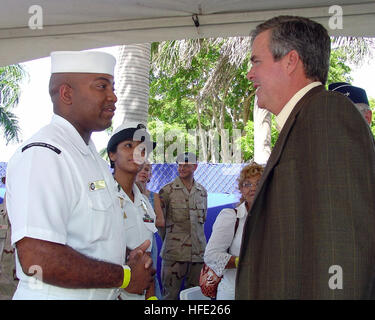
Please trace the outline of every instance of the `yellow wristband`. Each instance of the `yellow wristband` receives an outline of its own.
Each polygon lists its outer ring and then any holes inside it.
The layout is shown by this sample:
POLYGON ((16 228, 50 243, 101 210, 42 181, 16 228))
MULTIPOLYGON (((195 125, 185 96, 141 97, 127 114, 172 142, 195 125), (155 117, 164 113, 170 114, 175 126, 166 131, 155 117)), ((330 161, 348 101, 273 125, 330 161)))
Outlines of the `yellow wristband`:
POLYGON ((129 285, 131 277, 131 270, 129 266, 127 265, 123 265, 124 277, 123 282, 120 288, 122 288, 124 289, 129 285))
POLYGON ((148 300, 157 300, 159 299, 155 296, 152 296, 147 299, 148 300))
POLYGON ((238 268, 239 258, 240 257, 236 257, 235 260, 235 264, 236 268, 238 268))

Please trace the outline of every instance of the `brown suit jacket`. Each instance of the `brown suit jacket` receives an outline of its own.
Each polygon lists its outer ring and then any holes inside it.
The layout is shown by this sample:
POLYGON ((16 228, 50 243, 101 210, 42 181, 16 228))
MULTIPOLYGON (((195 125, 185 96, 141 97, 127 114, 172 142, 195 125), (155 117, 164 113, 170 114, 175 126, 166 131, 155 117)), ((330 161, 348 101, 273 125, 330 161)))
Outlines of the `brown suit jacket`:
POLYGON ((375 149, 373 137, 365 121, 350 100, 341 94, 326 91, 322 85, 309 91, 297 104, 290 115, 282 130, 262 176, 248 219, 245 223, 236 282, 236 299, 361 299, 374 297, 375 253, 375 149))

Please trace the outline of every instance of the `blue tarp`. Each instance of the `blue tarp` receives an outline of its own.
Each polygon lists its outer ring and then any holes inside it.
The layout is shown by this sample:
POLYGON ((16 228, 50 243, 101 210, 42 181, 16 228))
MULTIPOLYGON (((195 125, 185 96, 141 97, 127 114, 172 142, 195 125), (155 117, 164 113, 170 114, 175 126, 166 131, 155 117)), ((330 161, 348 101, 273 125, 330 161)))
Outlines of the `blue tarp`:
MULTIPOLYGON (((225 164, 199 163, 197 169, 194 174, 196 181, 203 185, 209 193, 221 193, 232 194, 237 192, 237 179, 242 168, 246 164, 225 164)), ((154 192, 158 192, 161 187, 175 179, 177 176, 177 164, 173 163, 167 163, 163 164, 152 164, 152 175, 150 183, 148 185, 148 189, 154 192)))
POLYGON ((0 162, 0 203, 4 202, 3 201, 4 196, 5 192, 5 186, 1 181, 1 177, 5 176, 6 172, 7 163, 5 162, 0 162))
POLYGON ((6 189, 4 188, 0 188, 0 203, 4 202, 3 201, 4 196, 5 192, 6 189))
MULTIPOLYGON (((7 163, 5 162, 0 162, 0 178, 4 176, 5 176, 6 172, 7 163)), ((4 186, 0 180, 0 187, 4 187, 4 186)))

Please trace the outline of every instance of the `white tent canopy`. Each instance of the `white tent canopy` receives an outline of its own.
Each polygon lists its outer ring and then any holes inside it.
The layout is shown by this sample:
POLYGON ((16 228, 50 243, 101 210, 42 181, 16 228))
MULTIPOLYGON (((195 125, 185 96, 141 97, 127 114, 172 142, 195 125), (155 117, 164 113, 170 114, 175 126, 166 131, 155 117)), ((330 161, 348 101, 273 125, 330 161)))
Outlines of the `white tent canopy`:
POLYGON ((246 35, 259 23, 271 17, 282 14, 300 15, 311 18, 323 24, 329 31, 331 35, 360 36, 375 37, 375 1, 341 0, 339 4, 336 0, 173 0, 40 0, 38 4, 41 10, 33 10, 34 0, 2 0, 0 14, 0 65, 8 65, 46 56, 53 50, 81 50, 107 46, 189 38, 225 37, 246 35), (335 13, 328 10, 333 5, 340 5, 343 13, 342 28, 330 28, 330 20, 334 19, 335 13), (41 25, 43 29, 33 29, 29 27, 30 21, 32 26, 35 21, 41 25))

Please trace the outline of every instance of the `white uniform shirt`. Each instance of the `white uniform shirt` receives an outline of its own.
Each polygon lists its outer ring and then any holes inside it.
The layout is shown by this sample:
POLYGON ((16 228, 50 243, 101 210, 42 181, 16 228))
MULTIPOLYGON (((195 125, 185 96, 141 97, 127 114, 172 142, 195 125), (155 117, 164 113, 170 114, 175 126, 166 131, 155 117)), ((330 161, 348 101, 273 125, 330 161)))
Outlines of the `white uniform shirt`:
POLYGON ((237 269, 225 269, 226 266, 231 256, 239 256, 241 245, 244 224, 248 213, 244 202, 237 207, 237 213, 232 209, 226 208, 221 211, 217 217, 213 226, 212 233, 206 247, 204 258, 205 263, 219 276, 223 276, 223 277, 219 284, 217 294, 217 300, 234 300, 235 296, 235 282, 237 269), (236 220, 238 217, 239 221, 236 233, 234 235, 236 220))
MULTIPOLYGON (((114 191, 115 185, 107 163, 100 158, 91 139, 88 146, 73 126, 64 118, 54 115, 50 124, 43 128, 19 148, 9 161, 7 168, 7 208, 12 227, 12 245, 24 237, 29 237, 67 245, 86 256, 100 260, 122 265, 125 260, 124 220, 114 191), (45 143, 47 147, 38 146, 24 147, 36 142, 45 143)), ((108 299, 117 297, 118 289, 67 289, 37 282, 23 273, 17 256, 16 263, 17 275, 20 280, 14 299, 108 299)), ((42 278, 42 270, 35 269, 42 278)))
MULTIPOLYGON (((157 230, 155 223, 156 215, 151 204, 145 195, 143 195, 135 184, 133 185, 134 203, 121 188, 119 188, 118 195, 119 201, 122 208, 125 225, 126 242, 128 249, 133 250, 147 240, 150 240, 150 247, 146 250, 150 253, 154 234, 157 230)), ((146 296, 128 293, 124 290, 121 290, 121 299, 128 300, 137 300, 139 299, 144 300, 146 296)))

